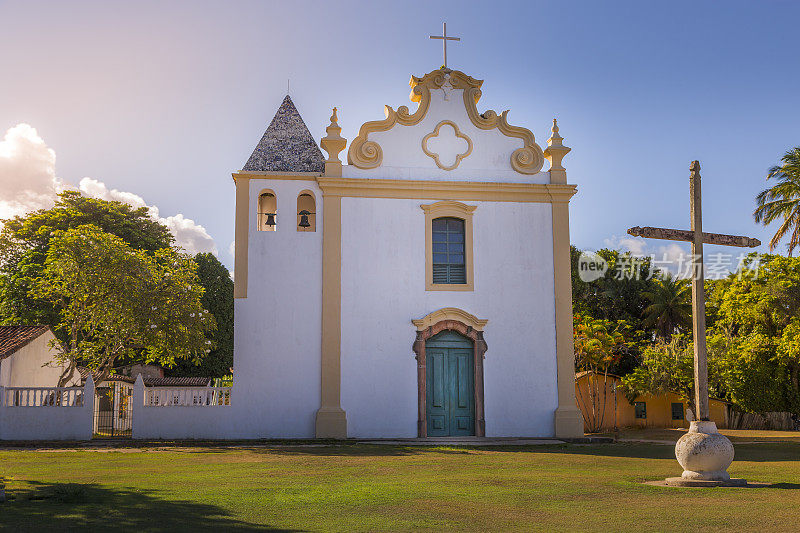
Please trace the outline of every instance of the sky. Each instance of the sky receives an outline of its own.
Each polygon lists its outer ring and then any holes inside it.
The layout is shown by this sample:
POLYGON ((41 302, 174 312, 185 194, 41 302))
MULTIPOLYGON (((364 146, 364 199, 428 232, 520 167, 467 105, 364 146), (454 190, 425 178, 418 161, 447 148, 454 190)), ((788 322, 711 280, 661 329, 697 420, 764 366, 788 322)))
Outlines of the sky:
MULTIPOLYGON (((0 218, 48 205, 57 190, 75 186, 87 194, 150 207, 151 215, 168 225, 187 252, 213 251, 229 268, 233 268, 234 188, 231 173, 244 165, 288 90, 314 138, 324 137, 331 107, 338 106, 342 135, 352 141, 363 121, 383 119, 383 105, 409 105, 409 75, 422 75, 442 65, 441 42, 430 40, 446 20, 449 34, 463 39, 448 46, 448 65, 484 81, 479 109, 510 110, 510 123, 532 129, 539 144, 545 147, 552 118, 557 116, 564 141, 573 150, 564 160, 569 182, 579 186, 571 205, 571 239, 580 249, 614 248, 674 256, 681 248, 666 242, 628 238, 626 228, 639 225, 689 229, 689 163, 697 158, 702 165, 704 231, 749 235, 767 244, 774 230, 753 223, 754 196, 766 186, 766 172, 788 149, 800 144, 800 107, 797 102, 800 3, 715 1, 627 2, 464 1, 450 2, 319 1, 49 2, 0 0, 0 218)), ((705 251, 739 254, 742 250, 708 246, 705 251)))

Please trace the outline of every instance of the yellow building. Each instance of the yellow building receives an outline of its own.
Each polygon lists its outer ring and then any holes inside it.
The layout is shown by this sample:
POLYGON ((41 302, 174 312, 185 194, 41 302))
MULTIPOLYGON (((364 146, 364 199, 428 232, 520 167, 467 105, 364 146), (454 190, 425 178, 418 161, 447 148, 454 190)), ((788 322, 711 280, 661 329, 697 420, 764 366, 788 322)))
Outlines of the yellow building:
MULTIPOLYGON (((594 402, 596 415, 601 431, 613 430, 614 426, 621 427, 687 428, 693 416, 686 402, 673 392, 657 395, 648 394, 640 396, 631 404, 622 392, 620 377, 612 374, 604 375, 591 372, 578 372, 575 379, 576 398, 579 406, 584 415, 585 429, 590 429, 586 421, 593 419, 592 399, 590 393, 590 384, 597 383, 598 399, 594 402), (603 399, 605 393, 605 403, 603 399)), ((716 423, 718 428, 726 428, 728 424, 728 402, 712 398, 709 401, 710 419, 716 423)))

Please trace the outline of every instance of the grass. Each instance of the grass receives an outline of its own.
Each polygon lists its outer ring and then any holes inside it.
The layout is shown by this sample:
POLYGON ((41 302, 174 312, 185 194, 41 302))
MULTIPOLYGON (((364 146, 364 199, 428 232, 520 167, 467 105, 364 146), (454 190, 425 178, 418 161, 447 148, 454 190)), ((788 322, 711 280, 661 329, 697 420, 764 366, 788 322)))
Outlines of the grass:
MULTIPOLYGON (((735 443, 768 442, 787 442, 800 443, 800 431, 751 430, 723 429, 719 431, 735 443)), ((619 431, 619 439, 626 440, 643 440, 676 442, 680 437, 686 433, 686 429, 653 428, 649 429, 624 428, 619 431)), ((610 433, 604 433, 603 436, 610 436, 610 433)))
POLYGON ((0 504, 0 530, 17 531, 109 530, 140 531, 264 531, 268 530, 341 531, 430 530, 673 531, 690 529, 796 531, 800 516, 800 442, 768 442, 736 445, 737 460, 728 471, 734 476, 775 484, 767 489, 680 489, 645 485, 641 482, 680 474, 670 446, 637 443, 486 448, 482 447, 408 447, 347 444, 336 446, 158 446, 81 449, 0 449, 0 474, 6 477, 7 502, 0 504))

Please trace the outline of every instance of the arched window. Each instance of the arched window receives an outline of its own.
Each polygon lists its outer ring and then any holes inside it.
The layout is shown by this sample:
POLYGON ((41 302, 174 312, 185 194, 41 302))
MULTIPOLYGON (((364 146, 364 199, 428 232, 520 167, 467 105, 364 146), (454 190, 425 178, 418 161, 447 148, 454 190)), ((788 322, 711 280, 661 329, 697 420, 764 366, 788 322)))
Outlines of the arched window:
POLYGON ((258 202, 257 216, 258 224, 258 231, 276 231, 277 225, 277 205, 275 193, 271 190, 267 189, 262 191, 259 195, 258 202))
POLYGON ((316 231, 315 204, 314 194, 309 191, 303 191, 298 195, 297 202, 297 231, 302 232, 312 232, 316 231))
POLYGON ((473 213, 477 206, 469 205, 455 201, 446 200, 420 206, 425 214, 425 275, 426 291, 474 291, 473 242, 473 213))
POLYGON ((441 217, 432 220, 432 271, 434 284, 466 284, 465 235, 465 221, 459 218, 451 217, 441 217))

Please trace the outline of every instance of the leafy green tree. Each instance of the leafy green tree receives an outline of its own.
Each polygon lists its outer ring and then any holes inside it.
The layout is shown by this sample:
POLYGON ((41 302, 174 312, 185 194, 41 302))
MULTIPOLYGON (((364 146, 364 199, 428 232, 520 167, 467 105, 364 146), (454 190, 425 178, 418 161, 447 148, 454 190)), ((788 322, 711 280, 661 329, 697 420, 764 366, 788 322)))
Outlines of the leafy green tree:
POLYGON ((673 336, 669 342, 659 341, 655 344, 647 347, 643 350, 641 364, 632 372, 622 378, 623 389, 627 398, 632 401, 638 396, 645 394, 651 394, 656 395, 668 392, 674 392, 688 404, 692 412, 696 413, 693 390, 693 349, 684 336, 679 334, 673 336))
POLYGON ((615 328, 611 321, 594 319, 588 316, 576 315, 573 320, 574 330, 574 345, 576 370, 588 372, 587 379, 588 398, 584 398, 582 391, 578 387, 578 398, 586 425, 590 432, 598 432, 603 426, 607 401, 608 381, 608 369, 621 358, 621 350, 625 343, 625 339, 620 330, 621 323, 615 328))
POLYGON ((774 249, 785 236, 789 234, 788 255, 792 255, 794 248, 800 246, 800 147, 795 147, 785 153, 781 159, 781 164, 770 168, 767 175, 767 180, 773 179, 777 181, 773 186, 759 193, 756 197, 757 207, 754 212, 754 220, 766 226, 777 220, 783 220, 770 242, 770 252, 774 249))
POLYGON ((167 374, 173 376, 188 376, 221 377, 228 375, 233 364, 233 331, 234 325, 233 300, 233 282, 227 269, 213 254, 207 253, 196 254, 194 260, 198 267, 197 273, 200 283, 205 289, 201 302, 205 308, 215 317, 217 329, 206 334, 209 340, 213 342, 215 347, 210 353, 202 357, 199 365, 195 365, 193 360, 179 360, 175 367, 166 370, 167 374))
POLYGON ((609 368, 609 372, 620 375, 624 375, 633 370, 639 363, 640 344, 643 340, 651 337, 651 328, 644 326, 643 313, 649 303, 643 294, 652 287, 651 267, 649 258, 635 258, 629 253, 623 253, 614 250, 602 249, 596 253, 608 263, 608 268, 602 277, 596 281, 588 282, 581 280, 578 271, 578 261, 581 251, 572 245, 571 252, 573 307, 575 313, 617 323, 624 320, 625 328, 626 344, 620 358, 609 368))
POLYGON ((637 329, 641 329, 642 314, 648 303, 643 294, 652 285, 650 258, 637 258, 628 253, 623 253, 615 250, 601 249, 596 253, 608 263, 608 268, 600 279, 585 283, 578 274, 578 261, 581 251, 571 246, 572 272, 573 306, 576 312, 611 321, 624 320, 630 322, 637 329))
POLYGON ((751 254, 744 270, 716 283, 712 297, 718 309, 718 316, 713 331, 714 349, 720 359, 725 362, 729 378, 726 386, 732 400, 743 409, 757 412, 791 410, 796 413, 800 412, 800 312, 800 258, 751 254))
POLYGON ((677 279, 666 272, 662 277, 653 280, 650 290, 644 292, 643 295, 651 304, 644 309, 644 326, 654 327, 657 335, 668 342, 676 331, 690 328, 692 322, 691 289, 688 279, 677 279))
POLYGON ((66 367, 58 385, 63 386, 71 377, 76 365, 81 364, 99 373, 101 381, 118 366, 136 363, 155 363, 169 367, 181 358, 199 358, 210 351, 212 345, 205 334, 214 328, 214 319, 201 304, 203 289, 198 280, 194 261, 168 247, 149 252, 134 249, 122 239, 88 223, 66 231, 55 231, 51 237, 44 267, 33 290, 34 296, 51 304, 60 315, 56 328, 68 341, 57 347, 56 361, 66 367))
POLYGON ((730 400, 739 411, 762 413, 773 411, 785 411, 790 409, 788 375, 785 368, 776 361, 776 340, 762 334, 756 334, 741 336, 731 336, 721 330, 708 335, 708 351, 709 365, 713 364, 716 370, 719 397, 730 400))
POLYGON ((5 221, 0 234, 0 322, 56 325, 59 320, 56 310, 47 301, 33 297, 33 289, 42 278, 46 259, 54 235, 59 231, 65 231, 90 223, 102 230, 118 237, 135 249, 152 251, 170 247, 174 239, 166 227, 150 218, 146 208, 136 209, 125 203, 107 201, 84 197, 77 191, 67 191, 60 194, 54 208, 40 210, 5 221))

